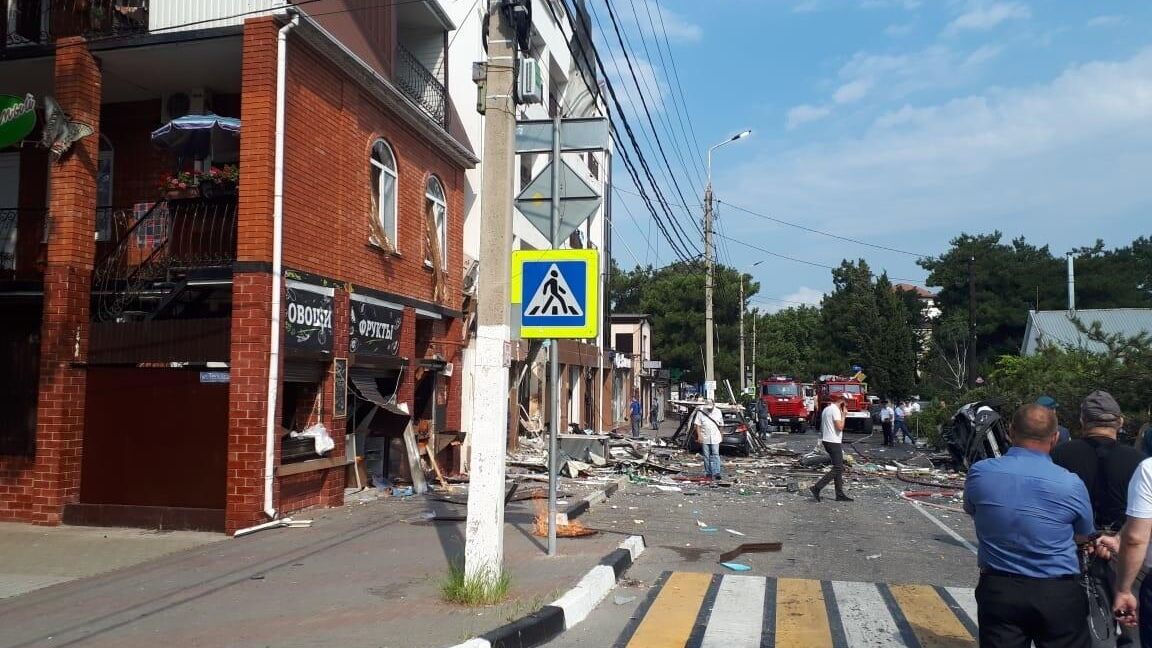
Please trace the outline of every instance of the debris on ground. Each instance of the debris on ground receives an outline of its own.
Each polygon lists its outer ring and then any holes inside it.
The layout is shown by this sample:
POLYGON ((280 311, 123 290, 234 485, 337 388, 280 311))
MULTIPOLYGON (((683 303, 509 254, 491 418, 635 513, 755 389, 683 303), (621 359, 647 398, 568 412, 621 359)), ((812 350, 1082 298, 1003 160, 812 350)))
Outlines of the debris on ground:
POLYGON ((781 542, 770 542, 768 543, 748 543, 739 545, 736 549, 722 553, 719 560, 721 564, 729 561, 741 555, 748 553, 758 553, 777 552, 781 550, 783 546, 781 542))

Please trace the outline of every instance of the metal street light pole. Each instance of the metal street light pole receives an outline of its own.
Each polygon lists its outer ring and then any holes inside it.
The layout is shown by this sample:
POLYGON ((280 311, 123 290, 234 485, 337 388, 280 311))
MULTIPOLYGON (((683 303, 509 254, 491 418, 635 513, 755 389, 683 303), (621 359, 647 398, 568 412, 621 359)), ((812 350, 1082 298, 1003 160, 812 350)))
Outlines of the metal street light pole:
MULTIPOLYGON (((739 340, 740 362, 740 383, 741 393, 747 390, 747 384, 745 354, 745 337, 744 318, 745 310, 744 287, 744 272, 740 270, 739 283, 739 340)), ((759 261, 748 266, 750 270, 764 261, 759 261)))
POLYGON ((704 235, 706 274, 705 298, 705 394, 707 399, 715 399, 713 302, 714 266, 714 253, 712 236, 713 220, 713 201, 711 161, 714 150, 751 134, 751 130, 746 130, 710 148, 707 153, 707 185, 705 191, 704 220, 704 235))

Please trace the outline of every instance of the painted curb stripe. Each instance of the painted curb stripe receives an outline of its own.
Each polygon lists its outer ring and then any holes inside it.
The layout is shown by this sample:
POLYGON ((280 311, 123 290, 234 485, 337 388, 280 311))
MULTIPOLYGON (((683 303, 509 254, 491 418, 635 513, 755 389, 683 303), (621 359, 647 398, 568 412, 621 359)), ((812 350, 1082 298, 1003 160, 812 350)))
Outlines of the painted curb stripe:
POLYGON ((599 564, 603 566, 611 567, 617 580, 622 576, 632 564, 632 553, 629 549, 621 548, 614 551, 602 559, 599 564))
POLYGON ((832 637, 826 612, 826 607, 820 581, 801 579, 780 578, 777 582, 776 629, 776 648, 833 648, 832 637))
POLYGON ((840 610, 831 581, 821 581, 821 588, 825 603, 832 643, 835 648, 847 648, 847 643, 840 610))
POLYGON ((769 577, 766 581, 763 606, 763 613, 760 648, 774 648, 775 644, 776 610, 777 604, 776 596, 777 582, 775 578, 769 577))
POLYGON ((923 648, 966 648, 972 645, 973 637, 931 586, 921 585, 893 585, 889 589, 908 619, 923 648))
POLYGON ((906 646, 910 648, 921 648, 917 637, 908 621, 889 588, 887 584, 882 583, 878 583, 877 588, 887 606, 889 611, 899 630, 901 636, 906 646))
POLYGON ((645 599, 640 604, 621 633, 617 641, 613 644, 614 648, 625 648, 639 626, 647 616, 648 612, 661 592, 672 572, 665 571, 657 578, 645 599))
POLYGON ((849 646, 883 646, 895 648, 906 646, 899 627, 889 611, 888 604, 875 584, 869 583, 835 581, 831 584, 837 603, 846 642, 849 646))
POLYGON ((762 610, 764 606, 766 579, 762 577, 729 575, 723 578, 708 620, 702 643, 700 648, 760 648, 762 636, 762 622, 752 611, 762 610))
POLYGON ((685 645, 691 634, 698 613, 712 580, 712 574, 677 572, 669 576, 661 591, 627 644, 628 648, 665 648, 685 645))
POLYGON ((709 619, 714 608, 716 599, 723 577, 719 574, 713 574, 704 597, 697 612, 691 634, 685 644, 687 648, 699 648, 709 623, 709 619))
POLYGON ((559 607, 548 605, 538 611, 507 625, 485 634, 481 635, 481 639, 487 639, 493 648, 529 648, 544 644, 557 636, 564 631, 564 611, 559 607))

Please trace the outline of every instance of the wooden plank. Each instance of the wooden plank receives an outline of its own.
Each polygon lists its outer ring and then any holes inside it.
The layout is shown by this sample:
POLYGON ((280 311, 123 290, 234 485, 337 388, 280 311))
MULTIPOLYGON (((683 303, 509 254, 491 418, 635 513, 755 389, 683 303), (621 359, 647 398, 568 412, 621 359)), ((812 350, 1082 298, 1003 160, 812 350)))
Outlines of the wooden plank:
POLYGON ((345 456, 339 457, 331 457, 286 464, 277 467, 275 472, 276 476, 280 477, 333 468, 337 468, 345 466, 349 464, 345 456))

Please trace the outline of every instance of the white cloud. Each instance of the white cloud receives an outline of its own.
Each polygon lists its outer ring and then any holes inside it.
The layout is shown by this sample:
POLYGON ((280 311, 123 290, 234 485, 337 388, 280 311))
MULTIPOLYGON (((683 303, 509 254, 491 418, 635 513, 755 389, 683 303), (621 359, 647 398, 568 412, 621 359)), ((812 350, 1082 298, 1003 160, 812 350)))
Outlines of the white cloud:
MULTIPOLYGON (((880 232, 899 248, 932 251, 944 249, 949 238, 962 231, 985 232, 997 229, 1063 248, 1114 236, 1117 243, 1131 240, 1133 230, 1152 208, 1146 174, 1152 166, 1152 46, 1129 59, 1072 66, 1046 84, 995 90, 932 105, 911 105, 889 112, 859 134, 835 142, 771 151, 723 182, 740 188, 732 193, 735 204, 758 205, 785 219, 802 219, 814 227, 866 238, 880 232)), ((861 253, 858 248, 827 241, 810 247, 813 261, 833 263, 839 258, 861 253)))
POLYGON ((1102 28, 1119 26, 1127 23, 1127 19, 1123 16, 1119 15, 1103 15, 1092 18, 1085 25, 1090 28, 1102 28))
POLYGON ((909 35, 914 29, 914 23, 903 23, 901 24, 893 24, 886 27, 884 31, 885 35, 891 38, 897 38, 909 35))
MULTIPOLYGON (((801 286, 793 292, 782 296, 773 295, 762 297, 757 296, 750 299, 762 312, 773 313, 790 308, 794 308, 805 305, 818 306, 826 294, 823 291, 806 286, 801 286)), ((773 285, 779 285, 779 276, 770 281, 762 281, 762 287, 769 287, 773 285)))
POLYGON ((794 13, 809 13, 836 8, 889 9, 902 9, 908 11, 918 9, 922 4, 922 0, 801 0, 791 7, 794 13))
POLYGON ((1031 18, 1031 9, 1026 5, 1019 2, 988 2, 981 0, 977 0, 969 3, 968 8, 963 13, 950 23, 946 30, 947 34, 965 31, 988 31, 1007 21, 1014 20, 1026 20, 1031 18))
POLYGON ((868 94, 871 89, 873 81, 868 78, 859 78, 848 82, 840 86, 833 95, 833 99, 836 103, 841 104, 853 103, 862 99, 868 94))
POLYGON ((825 106, 799 105, 790 109, 786 116, 786 125, 787 129, 791 130, 805 124, 823 119, 827 117, 831 114, 831 109, 825 106))
POLYGON ((666 31, 669 39, 673 41, 684 42, 697 42, 701 40, 703 35, 702 28, 679 14, 659 5, 656 0, 644 0, 648 10, 656 19, 655 25, 659 25, 662 18, 664 31, 666 31))

